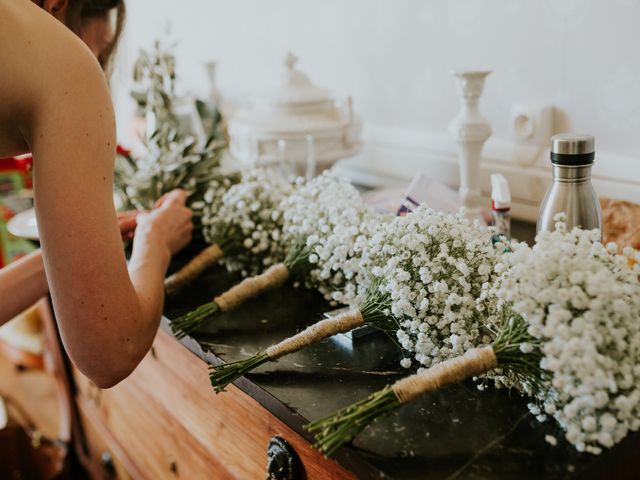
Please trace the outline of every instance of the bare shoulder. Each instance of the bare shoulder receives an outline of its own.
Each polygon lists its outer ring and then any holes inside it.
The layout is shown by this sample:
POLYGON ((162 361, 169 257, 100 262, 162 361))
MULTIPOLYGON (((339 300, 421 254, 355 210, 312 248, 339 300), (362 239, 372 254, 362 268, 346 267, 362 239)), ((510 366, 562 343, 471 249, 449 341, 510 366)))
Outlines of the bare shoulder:
POLYGON ((107 89, 105 80, 97 61, 82 41, 61 23, 29 0, 0 0, 0 104, 2 108, 0 112, 0 122, 6 126, 7 118, 24 121, 36 109, 49 106, 53 103, 65 102, 64 91, 69 95, 74 91, 91 90, 95 93, 107 89))

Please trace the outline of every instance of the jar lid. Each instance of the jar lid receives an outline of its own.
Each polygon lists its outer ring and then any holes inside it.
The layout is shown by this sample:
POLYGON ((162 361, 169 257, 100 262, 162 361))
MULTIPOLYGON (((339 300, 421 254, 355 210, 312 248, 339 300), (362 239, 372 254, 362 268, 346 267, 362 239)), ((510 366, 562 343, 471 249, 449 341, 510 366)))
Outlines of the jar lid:
POLYGON ((594 162, 595 150, 595 138, 591 135, 566 133, 556 135, 551 138, 551 154, 550 156, 552 163, 559 165, 577 166, 578 165, 588 165, 594 162))
POLYGON ((289 51, 284 63, 284 70, 280 84, 266 92, 259 98, 258 103, 271 108, 297 110, 301 106, 310 106, 316 104, 322 109, 327 109, 331 99, 329 91, 315 85, 306 74, 295 67, 299 59, 289 51))

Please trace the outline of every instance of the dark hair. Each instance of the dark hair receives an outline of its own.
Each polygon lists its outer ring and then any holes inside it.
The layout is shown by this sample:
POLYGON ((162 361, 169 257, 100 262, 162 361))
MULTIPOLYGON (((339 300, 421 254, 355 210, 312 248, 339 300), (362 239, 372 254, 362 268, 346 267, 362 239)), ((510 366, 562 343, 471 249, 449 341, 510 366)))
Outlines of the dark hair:
POLYGON ((65 22, 68 27, 79 36, 83 23, 88 19, 105 17, 115 10, 117 16, 115 22, 114 36, 109 45, 101 53, 98 60, 103 69, 108 73, 111 65, 111 61, 114 54, 124 26, 125 12, 125 7, 124 0, 69 0, 67 10, 65 22))

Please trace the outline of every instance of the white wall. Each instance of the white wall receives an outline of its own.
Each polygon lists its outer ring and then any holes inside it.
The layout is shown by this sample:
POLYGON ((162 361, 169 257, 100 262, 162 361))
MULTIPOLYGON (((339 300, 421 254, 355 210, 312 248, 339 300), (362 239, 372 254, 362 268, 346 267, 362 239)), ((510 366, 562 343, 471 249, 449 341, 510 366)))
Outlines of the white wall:
MULTIPOLYGON (((493 68, 481 100, 481 110, 494 128, 494 139, 510 139, 509 114, 514 102, 546 102, 556 106, 556 131, 577 131, 595 134, 598 150, 639 159, 640 107, 640 0, 180 0, 128 0, 128 24, 120 59, 121 71, 116 73, 117 101, 123 126, 128 113, 124 100, 131 63, 139 46, 149 46, 155 38, 165 35, 167 22, 171 21, 172 37, 177 39, 178 71, 186 88, 202 94, 206 88, 203 61, 219 61, 219 85, 223 94, 238 101, 273 78, 288 49, 300 57, 299 66, 318 84, 329 88, 338 94, 353 94, 355 108, 378 133, 388 127, 416 132, 443 133, 458 107, 452 78, 448 72, 453 67, 493 68)), ((640 171, 640 162, 625 164, 640 171)))

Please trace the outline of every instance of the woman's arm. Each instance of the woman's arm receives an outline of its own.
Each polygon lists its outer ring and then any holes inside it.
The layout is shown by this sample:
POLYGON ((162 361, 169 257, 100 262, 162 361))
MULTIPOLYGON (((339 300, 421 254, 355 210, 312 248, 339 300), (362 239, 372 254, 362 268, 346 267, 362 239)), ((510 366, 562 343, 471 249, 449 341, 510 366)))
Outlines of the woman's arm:
POLYGON ((102 388, 112 386, 128 375, 147 352, 156 333, 163 302, 163 279, 171 254, 189 242, 191 233, 191 212, 184 207, 184 194, 176 192, 158 209, 139 221, 131 261, 131 277, 127 270, 112 197, 112 174, 116 147, 114 114, 104 75, 92 54, 71 32, 48 15, 35 7, 30 11, 26 1, 22 17, 7 23, 12 38, 11 47, 0 45, 0 57, 14 57, 11 74, 22 82, 15 92, 23 101, 21 130, 34 158, 34 188, 36 211, 46 273, 63 342, 69 355, 78 368, 102 388))
MULTIPOLYGON (((49 290, 45 273, 41 250, 36 250, 0 270, 0 326, 31 306, 42 297, 48 294, 49 290)), ((140 213, 136 211, 118 213, 118 218, 120 233, 123 240, 129 240, 133 238, 137 222, 136 218, 140 213)))
POLYGON ((48 286, 40 250, 37 250, 0 270, 0 325, 13 318, 32 305, 39 299, 48 293, 48 286))

